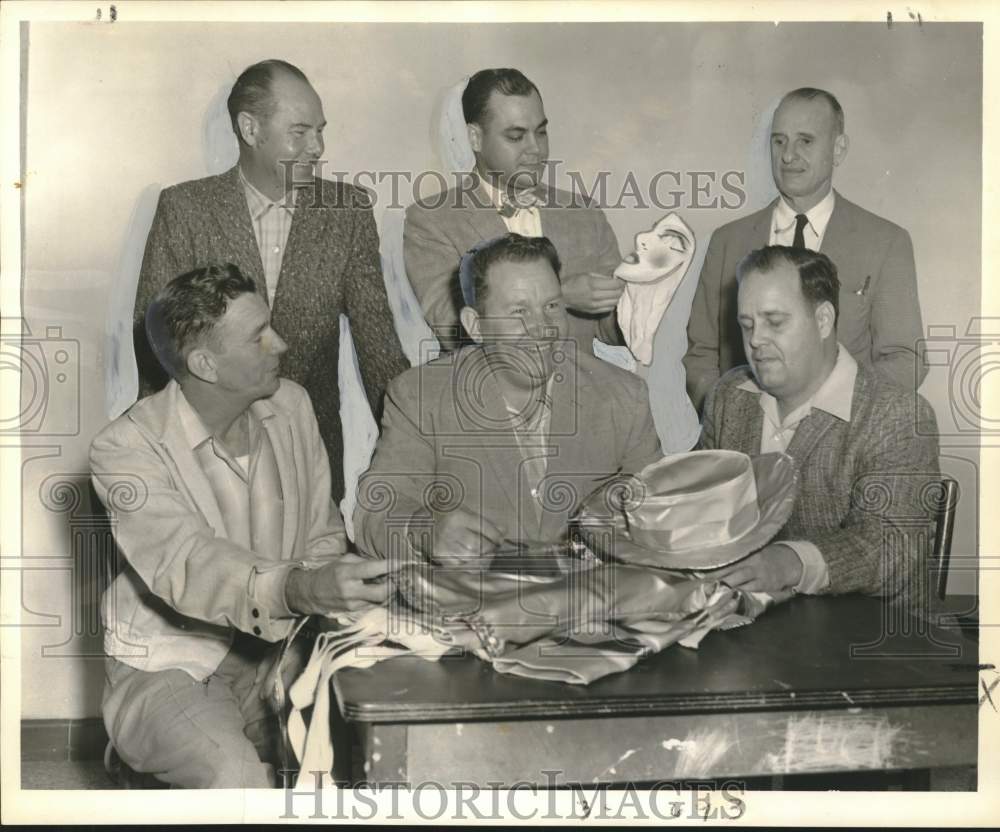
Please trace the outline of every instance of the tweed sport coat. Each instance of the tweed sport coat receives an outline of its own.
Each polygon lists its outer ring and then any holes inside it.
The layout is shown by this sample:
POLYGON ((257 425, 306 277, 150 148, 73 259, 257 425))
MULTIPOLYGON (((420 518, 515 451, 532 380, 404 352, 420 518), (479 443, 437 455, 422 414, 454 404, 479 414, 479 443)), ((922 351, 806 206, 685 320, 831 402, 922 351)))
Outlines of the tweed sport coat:
MULTIPOLYGON (((926 580, 926 542, 934 532, 929 510, 934 482, 939 479, 937 426, 929 403, 916 392, 905 391, 865 366, 859 364, 853 394, 850 423, 815 408, 798 426, 786 452, 794 459, 799 478, 799 490, 792 514, 776 539, 806 540, 817 546, 829 569, 829 593, 857 592, 891 596, 921 592, 926 580)), ((738 387, 752 377, 749 366, 734 368, 720 379, 706 400, 699 447, 729 449, 756 456, 760 451, 763 416, 758 394, 738 387)))
POLYGON ((413 517, 417 526, 428 519, 431 506, 443 510, 460 505, 505 530, 509 541, 557 543, 565 536, 568 519, 579 503, 615 473, 635 473, 663 455, 651 415, 645 381, 586 353, 557 366, 551 390, 552 409, 550 430, 544 442, 531 440, 532 455, 548 457, 538 503, 532 499, 521 451, 505 406, 479 347, 465 347, 403 374, 388 386, 382 433, 369 471, 361 478, 354 520, 359 548, 373 556, 385 557, 392 546, 393 527, 398 534, 413 517))
POLYGON ((283 601, 284 571, 300 562, 336 557, 347 545, 342 519, 331 499, 330 472, 308 395, 301 386, 282 378, 277 393, 250 406, 273 448, 281 493, 275 496, 274 509, 282 514, 280 551, 252 551, 230 541, 213 488, 198 462, 177 412, 180 387, 172 380, 163 391, 142 399, 101 431, 91 443, 90 460, 94 487, 112 519, 116 542, 127 563, 105 592, 102 607, 106 654, 141 670, 180 669, 201 680, 213 673, 228 651, 236 629, 274 643, 288 634, 295 620, 283 601))
MULTIPOLYGON (((923 335, 912 244, 908 233, 902 228, 858 206, 835 191, 835 206, 819 250, 835 263, 841 284, 837 337, 859 364, 872 366, 905 388, 915 390, 928 372, 917 352, 917 342, 923 335)), ((700 409, 705 395, 722 373, 747 362, 737 318, 736 265, 751 251, 768 245, 774 201, 768 207, 718 228, 711 237, 692 305, 688 326, 688 350, 684 358, 688 392, 696 409, 700 409)))
MULTIPOLYGON (((343 447, 338 379, 340 313, 348 318, 366 393, 377 422, 379 418, 386 383, 409 366, 398 339, 381 272, 378 236, 368 194, 350 184, 316 179, 316 189, 304 189, 298 196, 272 307, 272 324, 290 347, 282 360, 281 374, 304 386, 311 397, 330 462, 334 499, 343 497, 343 447)), ((255 281, 266 300, 264 271, 237 165, 226 173, 171 186, 162 191, 147 241, 137 291, 134 316, 136 353, 140 376, 140 396, 148 395, 167 381, 148 345, 142 321, 147 307, 158 290, 177 275, 212 262, 231 262, 255 281)))
MULTIPOLYGON (((461 256, 476 244, 509 233, 502 218, 477 180, 472 176, 469 189, 457 188, 413 204, 407 208, 404 229, 404 258, 407 275, 427 321, 445 348, 454 348, 462 339, 458 316, 462 303, 457 274, 461 256)), ((562 264, 561 279, 588 272, 610 275, 620 263, 620 254, 616 237, 602 211, 578 196, 551 187, 539 207, 542 231, 555 246, 562 264)), ((596 337, 608 344, 624 344, 614 310, 602 316, 579 313, 569 310, 569 335, 577 341, 579 351, 592 354, 592 339, 596 337)))

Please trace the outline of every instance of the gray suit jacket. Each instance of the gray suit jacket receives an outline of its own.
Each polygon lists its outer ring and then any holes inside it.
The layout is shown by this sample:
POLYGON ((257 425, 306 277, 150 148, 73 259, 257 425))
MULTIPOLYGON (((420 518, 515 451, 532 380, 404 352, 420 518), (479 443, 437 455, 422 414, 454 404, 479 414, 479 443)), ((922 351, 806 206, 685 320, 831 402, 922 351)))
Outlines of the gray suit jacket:
POLYGON ((294 622, 284 602, 282 575, 261 576, 288 568, 305 559, 331 557, 346 547, 346 537, 340 514, 331 499, 330 471, 308 395, 300 386, 283 378, 277 393, 250 406, 272 445, 280 482, 280 494, 275 494, 275 511, 281 512, 281 551, 251 551, 228 540, 226 526, 211 485, 196 458, 176 413, 180 387, 172 380, 164 390, 143 399, 102 430, 91 443, 90 460, 94 486, 113 520, 116 542, 128 564, 105 592, 102 606, 107 654, 146 671, 178 668, 201 680, 211 674, 228 651, 234 628, 272 642, 285 637, 294 622))
POLYGON ((397 536, 414 517, 416 527, 430 518, 430 507, 462 506, 506 530, 508 539, 552 543, 564 537, 568 519, 580 502, 616 473, 634 473, 663 455, 652 420, 645 383, 636 376, 586 354, 558 366, 553 380, 551 425, 547 440, 532 449, 549 459, 541 490, 543 511, 539 513, 530 493, 521 452, 506 410, 480 347, 466 347, 402 374, 388 386, 382 432, 370 470, 361 479, 354 521, 360 549, 383 558, 390 549, 394 529, 397 536))
MULTIPOLYGON (((348 317, 364 384, 376 421, 380 416, 383 391, 389 380, 409 366, 398 340, 381 272, 378 237, 368 194, 348 184, 316 179, 316 188, 299 193, 272 307, 272 324, 290 346, 282 361, 282 375, 302 384, 310 394, 331 464, 334 497, 339 500, 344 490, 342 466, 343 447, 338 380, 340 313, 348 317)), ((134 315, 136 351, 140 374, 140 397, 164 385, 167 379, 148 346, 143 325, 145 310, 158 290, 177 275, 212 262, 232 262, 256 282, 266 300, 264 273, 238 168, 220 174, 163 189, 147 242, 138 284, 134 315)))
MULTIPOLYGON (((461 256, 476 244, 508 233, 503 220, 475 178, 470 176, 467 188, 457 188, 413 204, 407 209, 404 227, 404 256, 407 275, 424 312, 426 320, 445 348, 454 348, 463 340, 458 315, 462 302, 457 273, 461 256)), ((561 278, 591 272, 610 275, 621 262, 617 240, 602 211, 570 193, 551 188, 539 209, 542 230, 556 248, 562 264, 561 278)), ((606 343, 624 344, 614 311, 600 317, 570 311, 570 334, 582 352, 592 353, 592 340, 595 336, 606 343)))
MULTIPOLYGON (((816 408, 799 424, 787 452, 794 459, 799 478, 799 490, 791 517, 776 539, 807 540, 818 547, 829 568, 828 593, 858 592, 896 596, 903 593, 912 597, 926 584, 926 543, 934 528, 929 515, 934 482, 939 479, 937 428, 933 410, 921 395, 906 391, 859 364, 853 395, 850 423, 816 408)), ((745 365, 725 374, 706 398, 700 447, 730 449, 753 455, 760 453, 763 413, 756 393, 738 388, 752 375, 745 365)))
MULTIPOLYGON (((891 380, 911 390, 919 386, 927 371, 917 352, 917 342, 923 336, 912 245, 906 230, 854 204, 836 192, 834 209, 820 248, 836 265, 841 282, 838 339, 861 365, 871 365, 891 380)), ((689 396, 699 410, 708 391, 721 374, 746 362, 737 315, 736 266, 745 255, 768 244, 771 219, 776 200, 764 209, 720 227, 712 234, 697 287, 688 324, 689 349, 684 358, 689 396)))

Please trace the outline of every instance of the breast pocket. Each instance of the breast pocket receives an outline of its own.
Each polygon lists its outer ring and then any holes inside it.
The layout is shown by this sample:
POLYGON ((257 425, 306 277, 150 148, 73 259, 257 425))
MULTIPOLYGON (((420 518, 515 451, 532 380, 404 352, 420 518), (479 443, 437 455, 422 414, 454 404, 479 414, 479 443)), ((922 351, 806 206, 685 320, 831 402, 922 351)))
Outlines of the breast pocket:
POLYGON ((874 279, 869 273, 860 273, 851 275, 841 275, 840 306, 838 317, 838 340, 853 353, 869 348, 872 342, 871 331, 871 314, 874 279))

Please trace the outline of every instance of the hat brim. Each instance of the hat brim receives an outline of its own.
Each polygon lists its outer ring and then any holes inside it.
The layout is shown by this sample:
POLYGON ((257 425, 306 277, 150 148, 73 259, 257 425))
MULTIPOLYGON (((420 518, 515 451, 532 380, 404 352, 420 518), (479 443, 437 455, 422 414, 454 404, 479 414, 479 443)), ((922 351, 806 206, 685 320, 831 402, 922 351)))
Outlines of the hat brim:
MULTIPOLYGON (((632 540, 622 513, 616 513, 611 521, 614 527, 613 551, 599 553, 625 563, 668 569, 701 570, 726 566, 760 549, 773 539, 787 521, 792 511, 797 493, 797 474, 792 457, 782 453, 768 453, 751 458, 757 490, 760 515, 757 524, 738 539, 722 544, 675 552, 642 546, 632 540)), ((607 527, 608 519, 598 520, 588 513, 586 505, 580 515, 581 530, 586 538, 586 526, 595 523, 607 527)))

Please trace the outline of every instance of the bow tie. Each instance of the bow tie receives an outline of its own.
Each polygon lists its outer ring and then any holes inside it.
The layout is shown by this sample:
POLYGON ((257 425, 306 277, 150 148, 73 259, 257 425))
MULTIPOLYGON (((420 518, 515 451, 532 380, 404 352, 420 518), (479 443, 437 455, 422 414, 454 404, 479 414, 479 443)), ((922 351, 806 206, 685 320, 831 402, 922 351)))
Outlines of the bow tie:
POLYGON ((538 195, 533 191, 522 191, 517 193, 514 199, 509 198, 506 194, 501 195, 502 204, 497 210, 501 216, 508 219, 516 215, 519 210, 532 208, 538 205, 540 201, 538 195))

